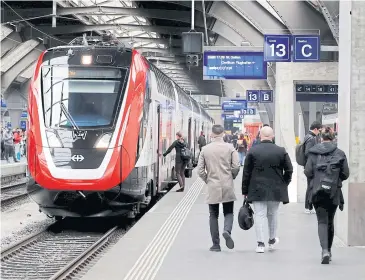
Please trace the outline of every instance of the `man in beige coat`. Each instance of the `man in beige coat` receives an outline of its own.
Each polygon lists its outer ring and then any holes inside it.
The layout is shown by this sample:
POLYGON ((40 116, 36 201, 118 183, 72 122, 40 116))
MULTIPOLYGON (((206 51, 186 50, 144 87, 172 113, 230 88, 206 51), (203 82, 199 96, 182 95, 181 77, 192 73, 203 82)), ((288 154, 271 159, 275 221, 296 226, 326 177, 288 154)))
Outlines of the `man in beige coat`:
POLYGON ((220 125, 214 125, 212 129, 212 142, 204 147, 200 153, 198 165, 198 172, 199 176, 206 184, 206 201, 209 205, 210 219, 210 229, 213 245, 210 249, 212 251, 221 251, 220 244, 218 219, 219 213, 219 204, 223 203, 224 221, 224 228, 223 237, 225 238, 227 247, 230 249, 234 249, 234 243, 231 237, 231 232, 233 224, 233 210, 234 202, 236 199, 233 180, 236 178, 240 170, 238 154, 232 144, 225 143, 223 139, 224 133, 224 128, 220 125))

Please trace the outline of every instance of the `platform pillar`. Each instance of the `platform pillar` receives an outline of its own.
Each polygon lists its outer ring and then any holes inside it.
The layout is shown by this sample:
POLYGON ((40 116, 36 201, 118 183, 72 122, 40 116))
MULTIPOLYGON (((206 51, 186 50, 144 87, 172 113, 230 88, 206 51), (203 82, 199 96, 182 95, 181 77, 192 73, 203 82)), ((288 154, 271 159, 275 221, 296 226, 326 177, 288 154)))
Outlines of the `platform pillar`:
POLYGON ((365 208, 364 204, 365 198, 365 100, 365 43, 364 39, 365 29, 365 2, 361 1, 340 1, 340 31, 339 54, 339 91, 338 114, 339 123, 338 142, 339 147, 345 151, 348 159, 351 174, 349 180, 345 181, 343 186, 343 190, 345 201, 345 209, 337 215, 336 228, 337 235, 347 244, 351 246, 365 246, 365 208))

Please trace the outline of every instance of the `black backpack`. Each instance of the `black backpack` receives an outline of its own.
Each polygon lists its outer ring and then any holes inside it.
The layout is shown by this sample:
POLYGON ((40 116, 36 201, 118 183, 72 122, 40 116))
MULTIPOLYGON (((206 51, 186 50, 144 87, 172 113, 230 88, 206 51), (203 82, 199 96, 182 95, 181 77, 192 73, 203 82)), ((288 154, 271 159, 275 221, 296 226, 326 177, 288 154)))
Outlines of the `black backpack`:
POLYGON ((296 148, 296 162, 301 166, 305 166, 306 162, 306 158, 305 153, 306 143, 313 137, 309 137, 302 143, 297 145, 296 148))
POLYGON ((313 188, 312 195, 318 198, 333 199, 337 191, 339 183, 341 169, 343 158, 332 153, 331 154, 319 155, 318 154, 317 161, 315 164, 314 169, 313 188))
POLYGON ((188 147, 184 146, 181 150, 181 159, 184 161, 189 161, 191 159, 192 155, 192 153, 188 147))

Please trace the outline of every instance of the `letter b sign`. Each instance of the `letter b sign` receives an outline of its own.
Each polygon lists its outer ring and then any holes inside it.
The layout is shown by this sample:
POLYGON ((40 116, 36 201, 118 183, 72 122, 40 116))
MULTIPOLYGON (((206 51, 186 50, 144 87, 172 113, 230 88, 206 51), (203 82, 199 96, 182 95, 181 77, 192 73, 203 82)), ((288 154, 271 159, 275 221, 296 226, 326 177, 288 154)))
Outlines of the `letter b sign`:
POLYGON ((273 101, 273 91, 269 90, 261 90, 260 93, 260 102, 263 103, 272 103, 273 101))

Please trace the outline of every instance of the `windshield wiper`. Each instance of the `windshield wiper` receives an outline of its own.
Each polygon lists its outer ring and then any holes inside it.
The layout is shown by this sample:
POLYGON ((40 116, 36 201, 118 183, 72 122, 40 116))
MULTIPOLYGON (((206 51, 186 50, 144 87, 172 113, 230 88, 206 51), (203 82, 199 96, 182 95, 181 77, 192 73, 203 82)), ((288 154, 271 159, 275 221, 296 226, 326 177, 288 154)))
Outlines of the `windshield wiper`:
POLYGON ((68 111, 66 107, 62 101, 60 103, 61 109, 67 119, 72 125, 75 131, 76 130, 78 133, 80 130, 75 121, 72 117, 70 113, 68 111))

